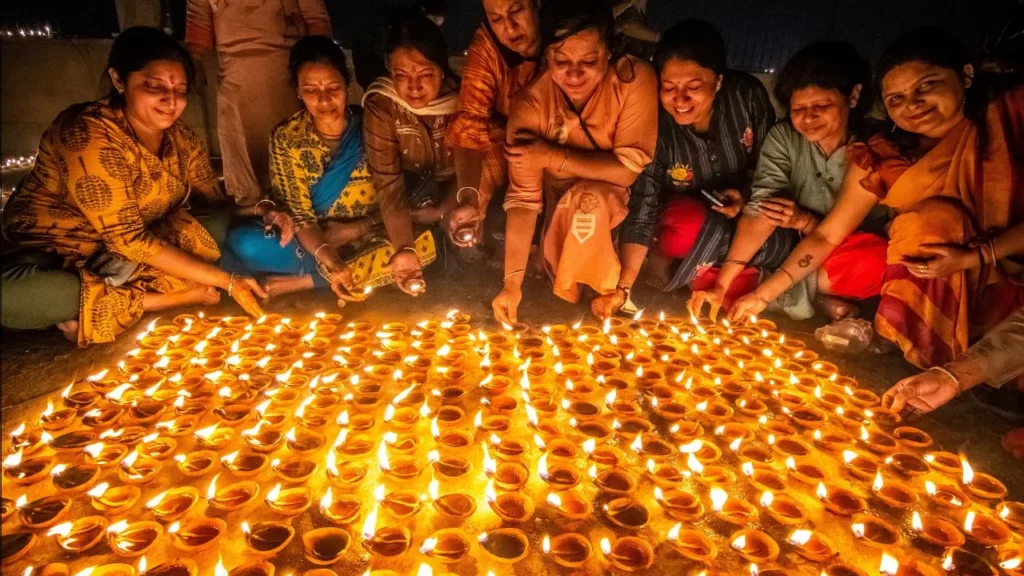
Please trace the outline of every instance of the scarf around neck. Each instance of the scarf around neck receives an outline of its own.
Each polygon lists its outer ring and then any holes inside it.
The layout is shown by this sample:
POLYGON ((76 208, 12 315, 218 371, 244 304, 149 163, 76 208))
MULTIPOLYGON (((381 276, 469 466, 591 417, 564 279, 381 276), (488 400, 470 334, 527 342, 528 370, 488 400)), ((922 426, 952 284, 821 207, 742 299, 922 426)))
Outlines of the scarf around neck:
POLYGON ((362 104, 365 108, 367 99, 374 94, 380 94, 390 99, 410 112, 418 116, 441 116, 455 114, 458 110, 458 90, 437 98, 424 107, 420 108, 414 108, 398 94, 392 79, 388 77, 380 77, 370 84, 363 97, 362 104))

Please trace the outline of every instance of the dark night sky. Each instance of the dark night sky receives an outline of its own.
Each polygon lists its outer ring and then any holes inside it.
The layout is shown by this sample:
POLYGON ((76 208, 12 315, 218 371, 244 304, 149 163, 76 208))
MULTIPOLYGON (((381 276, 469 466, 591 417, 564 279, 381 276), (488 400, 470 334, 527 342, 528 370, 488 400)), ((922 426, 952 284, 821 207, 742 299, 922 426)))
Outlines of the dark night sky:
MULTIPOLYGON (((970 43, 975 43, 1007 22, 1015 11, 1020 14, 1024 0, 648 0, 648 20, 655 29, 662 30, 681 19, 689 17, 703 18, 717 25, 727 40, 732 66, 752 70, 777 68, 801 46, 818 39, 831 38, 850 41, 872 59, 877 58, 884 46, 901 33, 918 26, 937 25, 951 30, 970 43)), ((87 36, 108 36, 117 26, 113 0, 35 0, 28 2, 5 1, 0 11, 0 21, 5 25, 49 22, 65 32, 87 36)), ((354 31, 376 10, 401 0, 325 0, 331 13, 336 37, 347 45, 354 31)), ((444 29, 453 52, 462 51, 482 17, 481 0, 448 0, 450 9, 444 29)), ((164 0, 171 8, 177 29, 182 27, 185 0, 164 0)))

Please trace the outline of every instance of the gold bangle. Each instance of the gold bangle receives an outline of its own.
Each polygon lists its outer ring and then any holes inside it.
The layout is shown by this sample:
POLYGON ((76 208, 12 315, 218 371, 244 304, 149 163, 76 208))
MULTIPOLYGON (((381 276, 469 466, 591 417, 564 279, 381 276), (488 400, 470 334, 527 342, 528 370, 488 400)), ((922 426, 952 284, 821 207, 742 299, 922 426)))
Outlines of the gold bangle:
POLYGON ((464 186, 457 191, 456 198, 457 203, 461 204, 461 193, 465 190, 470 190, 476 193, 478 201, 480 197, 480 191, 476 188, 469 186, 464 186))
POLYGON ((510 278, 515 275, 520 274, 525 274, 525 269, 521 269, 509 273, 504 276, 503 282, 507 281, 510 278))
POLYGON ((561 172, 565 167, 567 163, 569 156, 569 151, 570 151, 568 147, 566 147, 565 150, 564 154, 563 161, 558 169, 558 172, 561 172))
POLYGON ((232 296, 233 284, 236 274, 234 273, 230 273, 228 286, 227 289, 227 293, 230 298, 232 296))
POLYGON ((330 246, 327 242, 323 243, 315 250, 313 254, 314 259, 318 264, 319 262, 318 254, 322 248, 330 246))

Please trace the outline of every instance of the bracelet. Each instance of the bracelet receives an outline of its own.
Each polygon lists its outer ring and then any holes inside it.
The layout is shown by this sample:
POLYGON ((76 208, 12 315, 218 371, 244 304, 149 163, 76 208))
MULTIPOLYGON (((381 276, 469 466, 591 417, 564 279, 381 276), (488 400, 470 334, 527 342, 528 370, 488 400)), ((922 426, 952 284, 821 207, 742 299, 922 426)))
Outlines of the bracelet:
POLYGON ((988 264, 984 249, 984 244, 980 244, 976 246, 979 257, 979 261, 980 263, 979 267, 983 267, 982 268, 988 264))
POLYGON ((322 263, 318 262, 317 261, 316 266, 317 270, 321 277, 327 281, 327 282, 332 283, 332 281, 330 273, 322 263))
POLYGON ((962 384, 959 378, 952 373, 953 372, 943 366, 934 366, 930 368, 929 367, 929 371, 933 371, 941 373, 949 377, 955 384, 957 388, 957 396, 961 395, 963 391, 962 384))
POLYGON ((994 266, 997 264, 997 258, 995 249, 994 244, 994 239, 990 239, 985 243, 985 247, 987 247, 990 253, 991 259, 991 265, 994 266))
POLYGON ((787 275, 789 279, 790 283, 790 287, 791 287, 795 286, 796 282, 796 281, 793 275, 789 272, 783 268, 780 268, 779 271, 787 275))
POLYGON ((233 288, 233 284, 236 274, 234 273, 230 273, 228 286, 227 287, 227 293, 229 297, 231 297, 233 288))
POLYGON ((733 259, 728 259, 723 262, 723 264, 736 264, 745 267, 750 263, 748 261, 744 261, 733 259))
POLYGON ((480 191, 476 188, 468 186, 464 186, 457 191, 456 198, 456 202, 461 204, 461 193, 465 190, 470 190, 476 193, 478 200, 480 197, 480 191))
POLYGON ((569 148, 567 147, 566 146, 564 154, 563 161, 558 169, 558 172, 561 172, 565 167, 567 163, 569 156, 569 148))
POLYGON ((416 248, 412 246, 406 245, 396 251, 396 255, 399 252, 406 251, 410 251, 415 254, 416 254, 416 248))
POLYGON ((325 242, 316 248, 313 254, 314 259, 319 265, 319 262, 318 253, 324 248, 329 246, 329 244, 325 242))
POLYGON ((270 204, 272 208, 276 208, 276 202, 275 204, 272 200, 265 198, 260 200, 253 206, 257 209, 264 203, 268 203, 270 204))
POLYGON ((525 274, 525 269, 521 269, 509 273, 504 276, 503 282, 507 281, 510 278, 515 275, 520 274, 525 274))

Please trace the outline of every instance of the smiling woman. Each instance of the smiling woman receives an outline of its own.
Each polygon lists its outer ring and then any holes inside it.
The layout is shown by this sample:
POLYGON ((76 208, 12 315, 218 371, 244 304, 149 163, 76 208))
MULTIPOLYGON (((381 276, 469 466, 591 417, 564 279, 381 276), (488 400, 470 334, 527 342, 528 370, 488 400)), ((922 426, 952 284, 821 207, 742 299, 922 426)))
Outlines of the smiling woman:
POLYGON ((76 105, 62 112, 42 137, 35 166, 11 198, 3 214, 3 233, 20 251, 3 261, 3 326, 18 328, 44 328, 55 324, 80 345, 108 342, 138 321, 144 312, 180 306, 219 302, 221 287, 250 313, 262 314, 254 297, 263 293, 253 279, 226 272, 212 264, 221 257, 217 238, 187 210, 191 201, 218 205, 226 200, 197 135, 179 122, 195 72, 187 52, 166 35, 153 28, 138 27, 125 30, 113 44, 106 69, 113 87, 108 99, 76 105))

